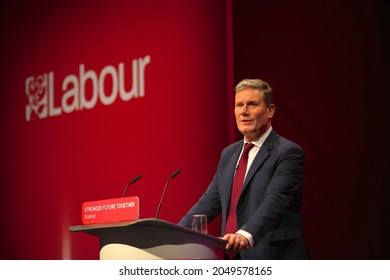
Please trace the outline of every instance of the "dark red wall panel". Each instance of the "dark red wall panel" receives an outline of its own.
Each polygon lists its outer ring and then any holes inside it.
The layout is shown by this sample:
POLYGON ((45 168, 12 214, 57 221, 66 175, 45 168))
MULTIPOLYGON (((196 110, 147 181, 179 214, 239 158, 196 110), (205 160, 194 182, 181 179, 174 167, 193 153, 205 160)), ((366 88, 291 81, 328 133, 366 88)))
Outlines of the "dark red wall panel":
POLYGON ((257 77, 268 81, 275 90, 276 115, 273 124, 278 133, 300 144, 306 151, 306 169, 303 205, 305 234, 311 254, 314 259, 366 259, 389 258, 389 181, 385 173, 387 169, 385 159, 386 144, 385 137, 388 127, 386 115, 389 80, 389 5, 381 1, 233 1, 235 83, 245 77, 257 77))

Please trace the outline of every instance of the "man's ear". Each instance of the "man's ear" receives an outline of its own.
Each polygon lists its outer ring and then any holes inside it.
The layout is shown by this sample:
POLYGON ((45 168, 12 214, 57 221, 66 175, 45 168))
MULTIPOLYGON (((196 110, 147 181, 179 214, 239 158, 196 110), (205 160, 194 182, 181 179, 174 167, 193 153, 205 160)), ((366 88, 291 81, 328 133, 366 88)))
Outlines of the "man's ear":
POLYGON ((268 109, 269 113, 268 114, 269 118, 272 118, 275 112, 276 108, 274 104, 270 104, 267 109, 268 109))

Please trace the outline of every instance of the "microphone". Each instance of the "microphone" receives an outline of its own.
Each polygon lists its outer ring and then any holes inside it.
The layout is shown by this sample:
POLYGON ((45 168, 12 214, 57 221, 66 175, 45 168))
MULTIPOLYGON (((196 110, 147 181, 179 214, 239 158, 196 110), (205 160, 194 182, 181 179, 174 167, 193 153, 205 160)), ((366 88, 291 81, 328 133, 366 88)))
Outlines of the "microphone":
POLYGON ((129 186, 130 185, 134 183, 139 180, 142 176, 138 175, 140 176, 137 176, 134 178, 126 185, 122 198, 124 198, 126 194, 127 190, 129 186))
POLYGON ((171 174, 167 181, 165 185, 164 190, 159 203, 156 214, 155 219, 157 219, 159 214, 162 202, 165 195, 166 190, 169 182, 170 182, 170 180, 174 179, 181 171, 182 170, 178 169, 176 171, 171 174))

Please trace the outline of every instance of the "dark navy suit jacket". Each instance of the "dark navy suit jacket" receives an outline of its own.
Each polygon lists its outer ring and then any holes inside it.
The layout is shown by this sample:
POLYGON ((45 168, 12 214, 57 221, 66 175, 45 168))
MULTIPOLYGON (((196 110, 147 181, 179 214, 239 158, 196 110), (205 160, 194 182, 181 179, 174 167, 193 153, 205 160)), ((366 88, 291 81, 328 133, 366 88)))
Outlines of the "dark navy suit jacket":
MULTIPOLYGON (((254 247, 241 251, 240 259, 304 259, 308 258, 302 231, 300 210, 301 206, 301 198, 304 170, 304 153, 302 148, 296 144, 280 136, 273 129, 258 152, 247 174, 237 206, 237 218, 238 228, 249 232, 254 238, 254 247)), ((230 196, 235 169, 243 144, 243 139, 225 148, 222 153, 217 171, 207 190, 200 199, 181 220, 178 224, 187 227, 191 227, 191 220, 192 214, 206 214, 209 222, 222 213, 222 228, 221 233, 223 237, 230 203, 230 196)))

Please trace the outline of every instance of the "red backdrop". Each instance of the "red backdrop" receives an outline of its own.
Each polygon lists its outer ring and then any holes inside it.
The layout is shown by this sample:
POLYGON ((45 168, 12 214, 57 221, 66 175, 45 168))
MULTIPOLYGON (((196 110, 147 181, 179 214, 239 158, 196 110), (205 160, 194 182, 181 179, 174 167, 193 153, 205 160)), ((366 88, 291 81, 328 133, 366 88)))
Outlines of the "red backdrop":
POLYGON ((81 224, 81 204, 86 201, 120 197, 128 181, 137 175, 143 175, 142 179, 128 189, 128 195, 136 195, 140 197, 141 218, 154 217, 166 181, 173 171, 181 167, 182 172, 170 184, 159 217, 172 222, 177 222, 206 188, 216 168, 220 151, 228 142, 228 110, 226 30, 226 5, 224 1, 43 1, 2 3, 2 38, 6 38, 2 55, 1 78, 1 194, 2 232, 0 257, 4 259, 91 259, 98 258, 98 239, 84 234, 69 232, 68 226, 81 224))

